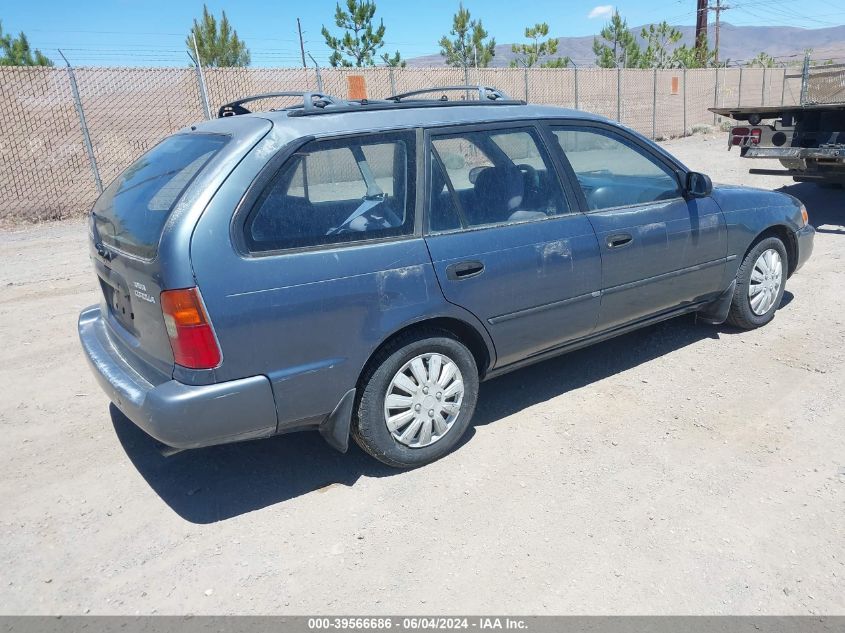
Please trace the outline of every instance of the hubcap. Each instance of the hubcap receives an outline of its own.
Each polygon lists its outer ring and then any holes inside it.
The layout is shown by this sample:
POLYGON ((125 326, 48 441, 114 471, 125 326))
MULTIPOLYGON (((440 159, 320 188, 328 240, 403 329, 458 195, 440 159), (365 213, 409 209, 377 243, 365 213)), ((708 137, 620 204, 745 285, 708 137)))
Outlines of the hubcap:
POLYGON ((397 441, 411 448, 422 448, 439 440, 451 429, 459 414, 464 392, 464 386, 461 373, 456 363, 444 355, 436 353, 420 354, 408 362, 396 373, 387 389, 384 406, 384 418, 388 429, 397 441))
POLYGON ((776 249, 769 249, 761 253, 754 265, 748 289, 748 296, 752 311, 759 316, 765 314, 772 308, 781 288, 783 272, 782 258, 776 249))

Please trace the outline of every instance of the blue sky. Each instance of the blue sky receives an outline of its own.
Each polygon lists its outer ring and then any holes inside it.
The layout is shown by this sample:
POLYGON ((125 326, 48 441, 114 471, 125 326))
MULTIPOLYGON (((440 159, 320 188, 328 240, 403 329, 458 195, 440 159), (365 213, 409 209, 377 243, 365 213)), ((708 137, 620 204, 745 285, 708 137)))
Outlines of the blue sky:
MULTIPOLYGON (((76 65, 181 65, 189 63, 182 46, 193 19, 202 12, 202 1, 172 0, 85 0, 76 3, 65 0, 32 0, 25 2, 6 0, 0 7, 0 19, 6 32, 25 31, 33 45, 55 60, 59 59, 56 49, 61 48, 76 65)), ((300 60, 295 17, 301 17, 307 49, 323 64, 329 55, 319 31, 324 23, 333 28, 334 0, 277 0, 271 3, 246 0, 209 0, 208 5, 216 14, 225 9, 232 23, 251 50, 254 66, 297 65, 300 60)), ((465 5, 500 43, 519 41, 525 26, 540 21, 548 22, 553 36, 593 35, 602 27, 612 7, 602 1, 556 0, 466 0, 465 5)), ((377 18, 383 18, 386 26, 386 51, 399 49, 405 58, 437 52, 437 39, 449 31, 458 0, 377 0, 377 18)), ((723 13, 723 19, 734 24, 764 24, 818 28, 845 23, 845 1, 836 0, 729 0, 732 9, 723 13)), ((620 0, 616 5, 631 26, 664 20, 674 24, 694 24, 695 0, 620 0)))

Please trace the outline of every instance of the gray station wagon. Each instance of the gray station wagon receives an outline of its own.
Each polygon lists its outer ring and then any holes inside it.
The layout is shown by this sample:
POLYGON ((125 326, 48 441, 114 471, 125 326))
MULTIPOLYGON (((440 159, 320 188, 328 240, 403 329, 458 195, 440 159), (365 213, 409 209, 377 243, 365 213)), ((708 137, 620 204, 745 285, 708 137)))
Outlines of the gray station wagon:
POLYGON ((481 380, 680 314, 696 312, 702 321, 754 328, 771 321, 781 301, 786 279, 811 256, 814 232, 802 203, 786 194, 739 187, 716 186, 637 133, 594 114, 516 102, 493 88, 460 86, 398 95, 379 101, 348 101, 314 93, 279 93, 249 97, 222 107, 218 119, 191 126, 165 139, 126 169, 101 195, 90 215, 91 253, 102 294, 100 303, 81 312, 78 332, 94 373, 115 406, 150 435, 171 447, 192 448, 316 428, 334 448, 346 451, 350 435, 373 457, 397 468, 419 466, 449 453, 471 422, 481 380), (261 97, 296 100, 279 110, 251 114, 244 104, 261 97))

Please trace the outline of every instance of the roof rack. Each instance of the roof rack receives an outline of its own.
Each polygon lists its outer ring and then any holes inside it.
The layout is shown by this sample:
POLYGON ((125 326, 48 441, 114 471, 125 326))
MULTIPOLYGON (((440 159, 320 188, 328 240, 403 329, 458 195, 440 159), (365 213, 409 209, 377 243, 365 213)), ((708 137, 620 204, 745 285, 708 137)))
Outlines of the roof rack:
POLYGON ((389 96, 384 99, 367 99, 347 100, 317 92, 274 92, 248 96, 223 105, 217 113, 220 118, 251 113, 243 104, 258 100, 280 97, 300 97, 302 102, 282 109, 294 117, 321 114, 354 112, 359 111, 386 110, 448 106, 507 105, 525 105, 525 101, 513 99, 503 92, 493 87, 478 85, 454 85, 433 87, 389 96), (477 94, 479 99, 455 99, 450 101, 445 92, 460 92, 477 94), (442 93, 439 98, 413 99, 408 98, 434 93, 442 93))
POLYGON ((218 114, 219 118, 238 115, 248 114, 252 112, 242 105, 252 101, 278 97, 301 97, 303 100, 302 105, 298 104, 291 107, 294 108, 300 108, 308 112, 324 108, 331 104, 340 104, 344 103, 336 98, 328 95, 317 92, 293 92, 274 92, 248 96, 226 104, 220 107, 218 114))
POLYGON ((386 100, 398 103, 403 99, 414 96, 443 92, 439 100, 444 102, 449 100, 445 92, 451 92, 458 91, 466 93, 472 91, 478 93, 478 102, 493 101, 514 101, 507 94, 494 87, 479 85, 452 85, 448 86, 436 86, 431 88, 421 89, 399 94, 388 96, 386 100))

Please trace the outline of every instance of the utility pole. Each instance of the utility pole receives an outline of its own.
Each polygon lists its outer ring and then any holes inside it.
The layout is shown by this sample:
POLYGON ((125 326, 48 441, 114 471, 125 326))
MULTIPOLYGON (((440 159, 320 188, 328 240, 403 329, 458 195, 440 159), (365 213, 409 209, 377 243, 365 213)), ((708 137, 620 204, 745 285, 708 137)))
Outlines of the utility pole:
POLYGON ((702 52, 707 40, 708 4, 708 0, 697 0, 696 21, 695 42, 694 46, 701 63, 704 63, 702 52))
POLYGON ((300 18, 297 17, 297 25, 301 52, 301 56, 303 68, 307 67, 305 55, 304 45, 301 26, 300 18))
POLYGON ((721 4, 721 0, 716 0, 716 7, 710 6, 708 9, 715 12, 715 62, 718 66, 719 58, 720 26, 720 16, 721 12, 731 8, 730 6, 724 6, 721 4))

